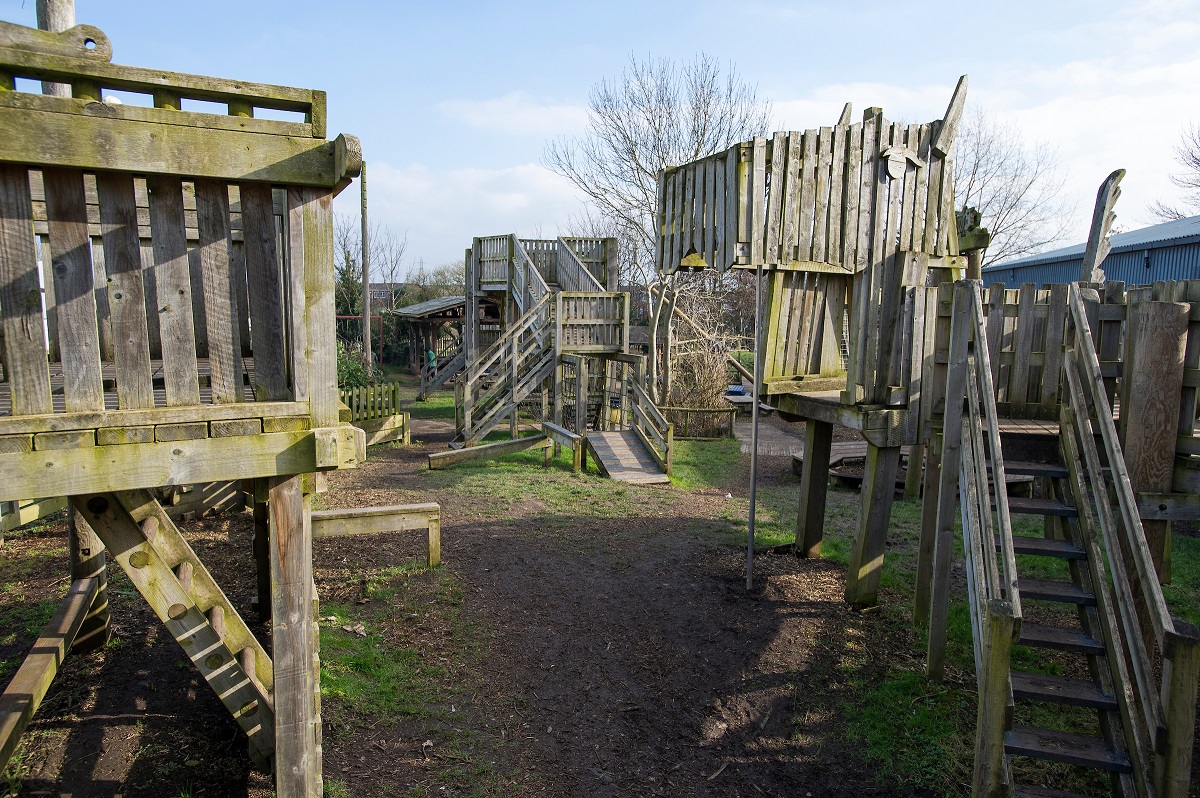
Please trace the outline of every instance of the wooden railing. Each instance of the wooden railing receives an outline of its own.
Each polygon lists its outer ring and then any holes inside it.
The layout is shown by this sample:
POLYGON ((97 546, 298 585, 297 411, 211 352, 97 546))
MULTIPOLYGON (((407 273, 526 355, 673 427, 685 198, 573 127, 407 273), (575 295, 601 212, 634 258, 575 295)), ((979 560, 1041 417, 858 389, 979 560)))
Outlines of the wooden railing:
POLYGON ((369 421, 402 413, 400 402, 400 384, 394 382, 339 389, 340 400, 351 410, 351 422, 369 421))
POLYGON ((677 439, 687 439, 708 440, 735 437, 735 423, 737 412, 737 407, 717 408, 660 407, 659 409, 665 418, 669 420, 678 432, 677 439))
POLYGON ((605 288, 585 266, 565 239, 559 238, 557 242, 557 281, 562 289, 570 291, 595 292, 605 292, 605 288))
POLYGON ((626 343, 625 336, 628 330, 629 306, 628 293, 574 292, 564 292, 557 293, 558 301, 557 316, 561 323, 560 349, 581 352, 593 351, 615 352, 624 350, 626 343))
POLYGON ((479 282, 483 285, 507 284, 509 277, 509 265, 511 260, 510 245, 512 237, 508 235, 501 235, 479 238, 479 247, 478 264, 479 270, 479 282))
POLYGON ((1162 798, 1188 795, 1200 658, 1200 635, 1194 625, 1170 616, 1146 539, 1106 391, 1101 363, 1092 336, 1082 288, 1070 285, 1064 370, 1066 379, 1065 402, 1060 411, 1060 435, 1070 479, 1079 501, 1080 525, 1089 548, 1089 566, 1100 612, 1112 620, 1101 625, 1109 648, 1119 710, 1136 778, 1162 798), (1096 445, 1097 426, 1104 456, 1096 445), (1161 656, 1161 667, 1156 667, 1156 650, 1161 656))
POLYGON ((616 238, 587 238, 563 237, 558 240, 565 242, 578 259, 602 287, 602 290, 615 290, 617 287, 616 238))
POLYGON ((638 380, 634 379, 631 385, 631 393, 632 427, 651 455, 668 476, 672 475, 674 429, 648 395, 638 380))
POLYGON ((1011 645, 1019 637, 1022 614, 1005 477, 979 282, 963 280, 955 285, 951 327, 943 434, 941 487, 934 561, 927 667, 931 676, 939 679, 943 668, 949 600, 952 544, 956 497, 961 501, 962 528, 968 597, 973 634, 979 713, 975 742, 974 795, 993 795, 1007 783, 1003 736, 1009 726, 1013 701, 1010 668, 1011 645))

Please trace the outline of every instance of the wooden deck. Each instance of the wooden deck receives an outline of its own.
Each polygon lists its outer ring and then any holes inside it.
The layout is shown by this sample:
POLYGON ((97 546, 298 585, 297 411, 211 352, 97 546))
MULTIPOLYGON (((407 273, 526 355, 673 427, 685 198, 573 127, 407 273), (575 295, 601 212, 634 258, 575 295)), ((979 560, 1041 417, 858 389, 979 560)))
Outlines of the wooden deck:
POLYGON ((644 445, 632 430, 605 432, 590 432, 587 437, 588 445, 596 459, 598 467, 607 476, 615 480, 637 484, 652 484, 669 483, 670 479, 646 450, 644 445))

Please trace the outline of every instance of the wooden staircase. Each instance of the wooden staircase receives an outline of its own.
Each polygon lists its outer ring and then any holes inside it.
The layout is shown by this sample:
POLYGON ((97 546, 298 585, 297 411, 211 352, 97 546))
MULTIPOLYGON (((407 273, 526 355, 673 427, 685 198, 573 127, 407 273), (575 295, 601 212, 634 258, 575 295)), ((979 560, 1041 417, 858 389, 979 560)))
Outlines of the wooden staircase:
POLYGON ((274 674, 272 661, 158 501, 147 491, 140 490, 72 497, 73 504, 119 564, 247 735, 252 759, 265 770, 271 767, 275 749, 275 728, 273 702, 274 674))

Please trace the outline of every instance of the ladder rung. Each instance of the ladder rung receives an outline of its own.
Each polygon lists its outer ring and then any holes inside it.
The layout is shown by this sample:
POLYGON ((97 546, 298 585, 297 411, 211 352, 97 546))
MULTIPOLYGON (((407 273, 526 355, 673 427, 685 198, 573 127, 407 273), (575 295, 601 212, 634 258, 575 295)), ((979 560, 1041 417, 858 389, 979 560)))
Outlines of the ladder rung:
POLYGON ((1018 582, 1018 590, 1022 599, 1026 598, 1045 601, 1075 604, 1082 606, 1096 606, 1096 597, 1071 582, 1020 578, 1018 582))
POLYGON ((1077 517, 1078 513, 1076 508, 1053 499, 1030 498, 1012 496, 1007 498, 1010 513, 1019 514, 1066 517, 1077 517))
POLYGON ((1024 622, 1021 626, 1020 636, 1018 642, 1024 645, 1090 655, 1100 656, 1105 654, 1104 645, 1082 631, 1067 628, 1024 622))
POLYGON ((1087 556, 1083 549, 1069 542, 1044 538, 1019 535, 1014 535, 1012 540, 1015 553, 1020 554, 1026 554, 1076 560, 1086 560, 1087 556))
POLYGON ((209 623, 220 638, 225 639, 225 617, 224 608, 219 605, 215 605, 208 611, 207 616, 209 623))
POLYGON ((1086 707, 1107 711, 1116 711, 1117 705, 1115 697, 1106 693, 1092 680, 1015 671, 1011 672, 1013 696, 1018 699, 1042 701, 1064 705, 1086 707))
POLYGON ((1017 727, 1005 733, 1005 749, 1008 754, 1025 756, 1121 773, 1132 773, 1132 767, 1127 756, 1111 749, 1104 741, 1096 737, 1031 727, 1017 727))
POLYGON ((175 568, 174 572, 184 591, 191 595, 193 572, 193 568, 190 562, 184 561, 175 568))

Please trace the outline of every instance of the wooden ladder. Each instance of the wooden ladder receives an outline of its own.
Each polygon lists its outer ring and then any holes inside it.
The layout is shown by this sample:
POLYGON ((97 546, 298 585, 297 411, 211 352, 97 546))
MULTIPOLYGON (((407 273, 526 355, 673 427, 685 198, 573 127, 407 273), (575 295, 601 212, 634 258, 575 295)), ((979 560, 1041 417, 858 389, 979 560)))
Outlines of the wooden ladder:
POLYGON ((274 671, 272 661, 158 501, 146 490, 72 496, 72 503, 107 548, 248 736, 251 757, 257 766, 271 770, 275 747, 275 727, 273 703, 274 671))
MULTIPOLYGON (((1112 643, 1118 634, 1111 596, 1099 574, 1105 567, 1098 544, 1079 521, 1080 503, 1072 490, 1067 468, 1052 454, 1042 462, 1005 460, 1005 474, 1039 477, 1044 490, 1041 498, 1008 497, 1009 512, 1046 518, 1046 536, 1013 535, 1015 553, 1064 562, 1070 578, 1057 580, 1017 577, 1018 591, 1027 608, 1041 603, 1074 606, 1076 623, 1062 626, 1022 621, 1017 643, 1027 647, 1064 652, 1079 660, 1079 672, 1086 670, 1088 677, 1057 675, 1011 670, 1012 697, 1015 701, 1087 708, 1096 711, 1100 737, 1049 728, 1012 725, 1003 736, 1006 757, 1030 757, 1094 769, 1110 773, 1114 795, 1131 797, 1139 795, 1119 710, 1118 693, 1129 690, 1129 678, 1122 658, 1112 643)), ((1016 798, 1084 798, 1079 794, 1016 784, 1016 798)))

